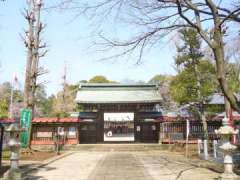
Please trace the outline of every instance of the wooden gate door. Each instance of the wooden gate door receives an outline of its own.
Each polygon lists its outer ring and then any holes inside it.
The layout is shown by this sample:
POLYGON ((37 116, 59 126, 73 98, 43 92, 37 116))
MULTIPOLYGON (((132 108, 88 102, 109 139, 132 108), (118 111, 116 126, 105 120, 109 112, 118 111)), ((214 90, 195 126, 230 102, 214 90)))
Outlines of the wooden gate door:
POLYGON ((96 143, 97 141, 96 127, 96 123, 94 122, 84 122, 80 124, 79 135, 79 139, 81 144, 88 143, 96 143))
POLYGON ((159 123, 151 122, 142 122, 141 125, 141 142, 148 143, 157 143, 159 138, 159 123))

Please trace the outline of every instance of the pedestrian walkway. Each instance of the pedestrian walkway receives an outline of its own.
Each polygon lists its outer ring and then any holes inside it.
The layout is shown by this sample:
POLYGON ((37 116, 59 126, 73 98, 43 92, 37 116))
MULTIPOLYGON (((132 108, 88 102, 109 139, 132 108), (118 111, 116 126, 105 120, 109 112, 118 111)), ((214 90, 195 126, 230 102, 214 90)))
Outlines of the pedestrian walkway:
POLYGON ((73 154, 64 158, 54 162, 40 169, 36 172, 28 176, 28 179, 37 180, 55 180, 59 179, 64 180, 173 180, 177 179, 182 180, 204 180, 219 178, 219 174, 203 168, 197 168, 189 164, 176 161, 177 157, 173 154, 172 155, 167 152, 162 152, 156 151, 154 152, 76 152, 73 154))

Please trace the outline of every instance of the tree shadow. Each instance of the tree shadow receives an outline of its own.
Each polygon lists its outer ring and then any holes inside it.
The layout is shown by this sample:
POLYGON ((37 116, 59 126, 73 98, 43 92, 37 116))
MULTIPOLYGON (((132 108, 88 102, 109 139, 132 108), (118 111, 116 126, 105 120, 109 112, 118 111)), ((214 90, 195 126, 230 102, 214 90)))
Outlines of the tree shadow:
POLYGON ((23 180, 45 180, 42 176, 38 176, 31 175, 23 178, 25 179, 23 180))
POLYGON ((41 170, 46 171, 50 171, 58 169, 54 167, 45 166, 41 166, 43 167, 35 168, 31 169, 25 173, 23 175, 24 180, 38 180, 42 179, 40 180, 44 180, 47 179, 42 176, 37 175, 36 173, 41 170))
POLYGON ((2 165, 2 167, 0 169, 0 178, 2 178, 4 173, 9 169, 9 165, 2 165))

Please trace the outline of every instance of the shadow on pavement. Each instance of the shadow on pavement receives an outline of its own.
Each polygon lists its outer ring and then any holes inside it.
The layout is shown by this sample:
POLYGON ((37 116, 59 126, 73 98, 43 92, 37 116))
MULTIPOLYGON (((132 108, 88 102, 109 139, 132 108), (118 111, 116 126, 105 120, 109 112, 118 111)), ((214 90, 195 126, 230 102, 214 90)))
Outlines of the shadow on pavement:
POLYGON ((36 174, 39 170, 48 171, 56 170, 57 168, 46 166, 45 166, 35 169, 29 171, 23 175, 24 179, 25 180, 45 180, 45 178, 43 178, 43 176, 36 175, 36 174))

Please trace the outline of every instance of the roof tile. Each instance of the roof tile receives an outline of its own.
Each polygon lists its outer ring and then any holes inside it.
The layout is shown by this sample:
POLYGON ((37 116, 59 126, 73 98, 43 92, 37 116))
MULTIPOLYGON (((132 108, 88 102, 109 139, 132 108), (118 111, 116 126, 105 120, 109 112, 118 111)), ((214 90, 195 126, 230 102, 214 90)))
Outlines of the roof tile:
POLYGON ((4 123, 2 124, 9 123, 13 123, 17 121, 15 119, 5 118, 4 119, 0 119, 0 123, 4 123))
POLYGON ((48 118, 35 118, 33 119, 33 123, 68 123, 68 122, 72 123, 77 122, 81 122, 79 121, 81 120, 76 117, 61 118, 53 117, 49 118, 51 117, 46 117, 48 118))

